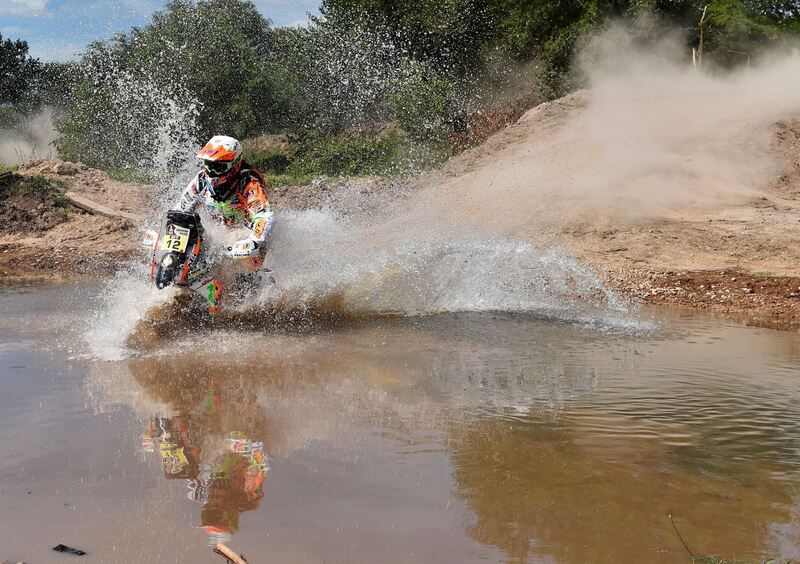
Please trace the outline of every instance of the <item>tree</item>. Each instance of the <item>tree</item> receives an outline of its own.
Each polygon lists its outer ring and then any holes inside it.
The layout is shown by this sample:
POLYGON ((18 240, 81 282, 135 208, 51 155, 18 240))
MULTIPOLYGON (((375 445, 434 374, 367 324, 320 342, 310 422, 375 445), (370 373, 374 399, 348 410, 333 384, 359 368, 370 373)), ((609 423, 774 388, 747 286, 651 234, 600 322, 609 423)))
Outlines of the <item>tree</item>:
POLYGON ((274 52, 274 34, 267 21, 249 0, 173 0, 145 26, 117 36, 110 42, 98 42, 89 47, 80 64, 80 76, 69 112, 57 126, 61 134, 57 147, 65 158, 82 160, 98 167, 135 169, 144 173, 160 174, 181 160, 190 146, 211 135, 224 133, 242 138, 277 129, 282 125, 289 102, 285 97, 290 93, 279 83, 284 77, 274 52), (153 154, 156 147, 167 147, 166 154, 153 154), (102 150, 98 150, 96 139, 103 139, 102 150))
POLYGON ((402 45, 414 59, 431 63, 453 74, 463 73, 476 67, 480 61, 479 53, 483 46, 493 35, 493 13, 488 0, 407 0, 403 1, 389 0, 322 0, 321 12, 329 20, 339 19, 345 21, 365 23, 370 26, 383 26, 394 40, 402 45))
POLYGON ((13 41, 8 38, 4 39, 0 33, 0 105, 15 105, 32 99, 36 92, 37 81, 41 70, 41 65, 39 61, 30 57, 28 53, 28 43, 22 40, 13 41))

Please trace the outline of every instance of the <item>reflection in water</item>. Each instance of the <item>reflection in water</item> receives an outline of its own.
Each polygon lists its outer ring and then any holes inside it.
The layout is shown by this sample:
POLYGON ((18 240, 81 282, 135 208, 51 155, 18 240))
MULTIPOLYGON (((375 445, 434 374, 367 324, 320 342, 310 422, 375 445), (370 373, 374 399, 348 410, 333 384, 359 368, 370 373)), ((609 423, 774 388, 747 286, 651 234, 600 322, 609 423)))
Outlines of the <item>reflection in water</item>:
POLYGON ((200 519, 201 527, 208 535, 208 545, 212 546, 219 542, 229 542, 232 534, 239 530, 239 517, 242 512, 257 509, 264 495, 263 486, 269 465, 263 442, 251 438, 243 429, 257 433, 263 422, 263 415, 253 401, 253 395, 227 392, 223 400, 223 392, 213 379, 202 378, 202 369, 195 379, 193 370, 177 378, 174 370, 157 370, 164 365, 155 364, 156 370, 151 372, 141 372, 142 364, 133 364, 134 374, 139 382, 152 393, 163 398, 176 414, 171 416, 153 415, 147 432, 142 434, 142 449, 144 453, 157 453, 166 479, 186 479, 189 499, 201 503, 200 519), (204 397, 198 398, 197 393, 204 382, 208 386, 204 397), (226 416, 226 410, 237 414, 234 418, 226 416))
MULTIPOLYGON (((462 560, 553 561, 557 562, 682 561, 687 556, 667 516, 671 513, 693 551, 737 558, 797 557, 800 388, 796 366, 797 336, 725 326, 690 325, 679 333, 631 336, 536 320, 463 316, 370 325, 316 335, 289 336, 237 335, 238 356, 187 354, 184 342, 162 356, 135 359, 123 364, 98 364, 99 374, 89 378, 89 392, 96 404, 127 402, 151 422, 143 444, 160 462, 165 477, 187 480, 190 498, 201 503, 199 522, 216 540, 239 530, 241 513, 259 508, 270 460, 294 463, 313 453, 320 466, 335 467, 352 458, 367 472, 385 458, 401 469, 424 456, 425 475, 384 485, 382 492, 368 487, 347 490, 345 506, 373 521, 384 538, 406 518, 410 526, 423 515, 425 478, 443 469, 452 479, 446 505, 463 506, 460 534, 450 532, 448 551, 461 550, 462 560), (388 514, 372 514, 376 503, 395 490, 411 509, 387 508, 388 514), (131 376, 147 398, 130 388, 131 376)), ((320 498, 299 488, 292 502, 271 500, 266 509, 290 521, 292 504, 311 506, 317 520, 296 525, 319 531, 336 518, 320 498)), ((369 541, 337 526, 325 546, 336 546, 337 535, 346 535, 350 545, 362 546, 369 541)), ((370 559, 325 548, 304 559, 370 559)), ((425 534, 416 528, 402 542, 420 551, 425 534)), ((347 481, 332 471, 320 479, 333 491, 347 481)), ((409 560, 411 553, 395 558, 378 551, 373 560, 409 560)), ((293 477, 279 471, 269 477, 290 485, 293 477)))

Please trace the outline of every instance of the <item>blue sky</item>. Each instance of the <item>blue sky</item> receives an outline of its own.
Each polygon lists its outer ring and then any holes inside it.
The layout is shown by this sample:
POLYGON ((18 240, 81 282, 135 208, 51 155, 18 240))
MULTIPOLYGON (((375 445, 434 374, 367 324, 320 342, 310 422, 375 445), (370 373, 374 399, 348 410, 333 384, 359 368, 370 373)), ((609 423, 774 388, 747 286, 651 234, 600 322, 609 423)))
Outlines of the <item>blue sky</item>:
MULTIPOLYGON (((74 59, 87 44, 98 39, 108 39, 119 31, 126 32, 132 27, 147 24, 153 12, 163 7, 168 0, 0 0, 0 32, 4 38, 23 39, 29 43, 31 55, 46 61, 74 59)), ((296 25, 306 21, 306 12, 316 13, 320 4, 319 0, 253 0, 259 10, 277 26, 296 25)))

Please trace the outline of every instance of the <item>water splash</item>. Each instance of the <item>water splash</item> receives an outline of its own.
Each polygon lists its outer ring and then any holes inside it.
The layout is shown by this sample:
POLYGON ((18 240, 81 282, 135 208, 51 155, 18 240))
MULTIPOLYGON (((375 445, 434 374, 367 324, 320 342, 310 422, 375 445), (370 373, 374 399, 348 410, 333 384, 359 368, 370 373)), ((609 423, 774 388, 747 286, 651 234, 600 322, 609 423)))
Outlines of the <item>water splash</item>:
POLYGON ((360 224, 337 216, 331 212, 311 211, 307 212, 285 212, 275 233, 268 264, 273 270, 276 284, 263 289, 257 298, 260 304, 281 303, 301 306, 328 295, 340 295, 346 312, 357 314, 385 314, 420 315, 436 313, 477 311, 528 312, 566 319, 617 324, 630 317, 627 304, 607 289, 594 273, 556 249, 542 250, 528 242, 480 235, 457 236, 432 226, 419 226, 403 231, 383 227, 373 220, 360 224))
MULTIPOLYGON (((193 155, 199 131, 198 119, 202 106, 180 81, 164 81, 153 74, 158 70, 141 67, 127 68, 112 45, 98 44, 91 48, 80 64, 81 88, 92 90, 90 95, 76 95, 71 112, 60 127, 59 150, 64 156, 85 162, 96 167, 127 171, 168 184, 178 173, 185 172, 193 165, 193 155)), ((170 53, 162 53, 161 57, 168 57, 170 53)))
POLYGON ((171 288, 158 292, 149 282, 148 274, 143 264, 129 263, 117 272, 115 276, 105 282, 97 300, 97 305, 83 332, 83 339, 87 345, 89 354, 96 358, 106 360, 118 360, 128 357, 131 352, 126 345, 126 341, 137 325, 156 306, 167 303, 175 296, 177 289, 171 288))
MULTIPOLYGON (((228 303, 214 330, 249 328, 262 329, 278 326, 289 329, 306 328, 310 320, 394 315, 411 316, 465 312, 501 312, 522 313, 607 327, 643 331, 652 327, 638 319, 627 303, 605 287, 597 275, 556 249, 541 250, 529 242, 487 236, 453 237, 431 228, 379 236, 374 222, 358 223, 329 211, 313 210, 301 212, 283 211, 266 264, 273 272, 275 284, 266 284, 240 304, 228 303)), ((129 355, 128 339, 157 306, 169 303, 180 291, 174 289, 160 293, 150 287, 144 267, 131 265, 106 283, 100 307, 84 336, 94 356, 105 359, 118 359, 129 355)), ((208 331, 200 319, 182 314, 176 305, 154 323, 167 323, 170 331, 208 331)), ((228 232, 210 224, 207 245, 217 248, 245 233, 228 232)), ((230 269, 231 264, 220 264, 222 270, 230 269)))

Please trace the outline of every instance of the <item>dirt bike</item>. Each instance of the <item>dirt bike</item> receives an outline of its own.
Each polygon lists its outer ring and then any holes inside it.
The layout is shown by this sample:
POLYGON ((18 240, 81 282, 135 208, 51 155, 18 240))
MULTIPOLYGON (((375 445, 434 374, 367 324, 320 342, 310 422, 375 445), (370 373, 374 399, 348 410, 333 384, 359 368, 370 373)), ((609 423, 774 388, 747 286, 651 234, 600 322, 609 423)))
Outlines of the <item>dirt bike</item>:
MULTIPOLYGON (((200 218, 197 214, 172 210, 167 212, 166 218, 159 231, 147 230, 141 242, 150 252, 149 258, 151 283, 159 290, 174 287, 191 291, 180 293, 168 302, 151 308, 139 322, 125 341, 133 350, 147 350, 161 345, 165 339, 172 339, 183 334, 189 334, 201 327, 215 326, 219 323, 251 323, 254 318, 248 311, 239 312, 234 308, 221 313, 219 308, 223 284, 213 273, 218 262, 211 253, 206 252, 206 240, 200 218), (200 308, 192 298, 192 293, 203 297, 205 308, 200 308)), ((249 299, 265 284, 275 284, 270 270, 264 268, 254 273, 237 273, 234 267, 220 272, 225 278, 225 299, 235 305, 249 299)), ((223 249, 222 258, 237 261, 248 258, 247 254, 237 248, 237 244, 223 249)))
POLYGON ((151 249, 150 276, 152 284, 158 289, 163 289, 173 285, 189 289, 199 294, 206 299, 209 314, 217 315, 221 290, 221 284, 209 274, 209 267, 204 248, 204 231, 198 214, 170 210, 160 232, 148 230, 141 244, 151 249))
MULTIPOLYGON (((205 247, 204 231, 199 215, 195 213, 188 213, 177 210, 170 210, 160 231, 147 230, 142 241, 143 246, 151 249, 150 264, 150 275, 152 284, 159 290, 172 286, 189 289, 205 298, 208 312, 214 317, 218 314, 222 286, 221 281, 210 274, 212 265, 208 259, 205 247)), ((232 287, 233 293, 225 292, 231 297, 240 297, 247 295, 247 290, 252 290, 266 283, 275 284, 270 269, 262 269, 257 273, 237 273, 232 287)), ((239 261, 249 258, 246 250, 237 248, 238 243, 223 250, 223 258, 239 261)))

